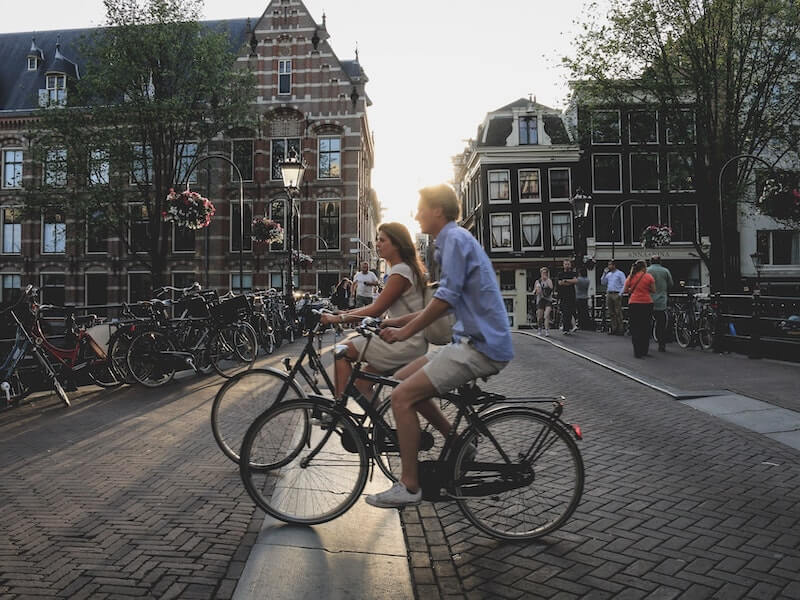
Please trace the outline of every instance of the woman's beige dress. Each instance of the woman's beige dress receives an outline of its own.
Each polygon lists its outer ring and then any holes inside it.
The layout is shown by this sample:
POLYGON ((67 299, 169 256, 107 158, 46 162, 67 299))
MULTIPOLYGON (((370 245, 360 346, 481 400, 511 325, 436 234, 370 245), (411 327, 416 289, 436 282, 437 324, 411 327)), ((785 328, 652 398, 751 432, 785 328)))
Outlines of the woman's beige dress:
MULTIPOLYGON (((389 373, 406 365, 427 352, 428 345, 423 332, 419 332, 407 340, 390 344, 375 336, 370 339, 365 358, 366 362, 375 370, 381 373, 389 373)), ((388 318, 396 318, 424 309, 424 300, 422 291, 416 282, 416 278, 411 268, 405 263, 398 263, 389 269, 388 276, 399 275, 407 279, 412 285, 388 308, 388 318)), ((360 353, 368 339, 358 336, 349 340, 360 353)))

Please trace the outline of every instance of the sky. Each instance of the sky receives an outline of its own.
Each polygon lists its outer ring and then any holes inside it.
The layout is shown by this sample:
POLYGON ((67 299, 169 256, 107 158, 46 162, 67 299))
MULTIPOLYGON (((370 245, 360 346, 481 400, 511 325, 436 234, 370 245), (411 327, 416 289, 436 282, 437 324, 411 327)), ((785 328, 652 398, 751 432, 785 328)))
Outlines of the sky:
MULTIPOLYGON (((557 4, 544 0, 456 0, 406 0, 397 3, 386 0, 303 0, 318 24, 326 12, 330 44, 340 60, 352 60, 357 45, 361 64, 369 79, 366 90, 373 103, 367 112, 375 140, 375 165, 372 183, 385 210, 384 220, 400 221, 416 231, 413 215, 420 187, 453 180, 452 157, 462 151, 487 113, 531 94, 539 103, 563 109, 567 93, 566 73, 560 66, 560 58, 572 51, 571 40, 579 28, 573 22, 580 17, 588 0, 560 0, 557 4)), ((104 24, 105 15, 102 0, 37 0, 35 11, 22 2, 0 0, 3 6, 0 32, 85 28, 104 24)), ((269 0, 205 0, 203 19, 219 19, 262 16, 269 0)))

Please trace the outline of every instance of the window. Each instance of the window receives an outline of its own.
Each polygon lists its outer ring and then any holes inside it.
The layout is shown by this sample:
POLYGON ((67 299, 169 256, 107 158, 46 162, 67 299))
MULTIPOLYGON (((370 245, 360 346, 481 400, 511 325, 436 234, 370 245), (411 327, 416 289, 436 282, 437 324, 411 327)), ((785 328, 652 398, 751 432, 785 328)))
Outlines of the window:
POLYGON ((682 144, 693 144, 695 140, 696 127, 694 110, 689 109, 679 109, 666 114, 666 142, 669 144, 681 145, 682 144))
POLYGON ((38 61, 37 57, 33 56, 29 56, 28 58, 27 56, 27 70, 30 71, 34 71, 38 69, 38 61))
MULTIPOLYGON (((239 139, 231 141, 231 157, 233 162, 239 170, 243 181, 253 181, 254 166, 253 162, 254 152, 254 141, 251 139, 239 139)), ((234 181, 238 179, 236 175, 235 170, 231 167, 232 175, 231 177, 234 181)))
POLYGON ((195 252, 195 230, 190 229, 173 225, 173 252, 195 252))
POLYGON ((658 114, 654 111, 633 111, 628 114, 629 122, 629 144, 658 144, 658 114))
MULTIPOLYGON (((231 243, 231 252, 237 252, 240 250, 241 230, 242 224, 240 218, 240 207, 238 202, 231 202, 231 219, 230 217, 231 233, 230 237, 231 243)), ((246 201, 244 204, 244 243, 242 247, 242 251, 252 251, 252 205, 246 201)))
POLYGON ((643 230, 650 225, 657 225, 661 224, 660 207, 656 205, 631 205, 631 239, 634 244, 641 239, 643 230))
MULTIPOLYGON (((172 276, 172 287, 185 288, 192 286, 197 281, 197 277, 195 271, 173 271, 172 276)), ((173 300, 179 294, 173 292, 173 300)))
POLYGON ((133 152, 132 179, 131 183, 136 184, 150 184, 152 181, 153 167, 153 154, 151 146, 138 145, 134 145, 133 152))
POLYGON ((622 192, 621 154, 595 154, 592 156, 593 176, 593 192, 622 192))
POLYGON ((672 243, 687 242, 694 242, 698 240, 697 221, 697 205, 676 205, 669 207, 670 226, 673 230, 672 243))
POLYGON ((282 95, 291 94, 292 76, 292 65, 291 60, 278 60, 278 94, 282 95))
POLYGON ((42 226, 42 254, 53 253, 65 253, 66 239, 66 225, 63 214, 55 211, 48 211, 43 215, 42 226))
POLYGON ((592 207, 593 213, 593 223, 594 229, 593 233, 597 243, 609 243, 613 242, 619 244, 623 243, 623 225, 622 210, 616 210, 618 206, 610 205, 595 205, 592 207), (612 214, 613 216, 613 227, 612 224, 612 214))
MULTIPOLYGON (((340 245, 340 233, 339 229, 340 223, 340 201, 336 200, 322 200, 318 202, 318 234, 327 244, 329 250, 339 249, 340 245)), ((317 245, 318 249, 325 249, 325 245, 319 239, 317 245)))
POLYGON ((143 300, 150 300, 152 297, 152 275, 148 272, 129 272, 128 277, 128 302, 137 302, 143 300))
POLYGON ((108 300, 109 278, 106 273, 85 273, 85 301, 87 306, 101 306, 109 304, 108 300))
POLYGON ((596 110, 591 112, 591 138, 592 144, 619 144, 621 140, 620 131, 620 112, 617 110, 596 110))
POLYGON ((23 155, 22 150, 10 149, 5 149, 3 152, 3 171, 2 188, 6 189, 21 188, 22 184, 22 177, 23 155))
POLYGON ((499 285, 501 290, 515 290, 515 271, 506 269, 499 271, 499 285))
MULTIPOLYGON (((176 153, 175 184, 186 184, 186 177, 192 167, 195 158, 197 154, 198 144, 190 142, 177 143, 176 153)), ((189 174, 188 183, 197 183, 197 170, 195 169, 189 174)))
POLYGON ((129 208, 131 216, 130 225, 130 239, 129 241, 132 252, 147 252, 149 248, 149 216, 147 208, 144 204, 131 204, 129 208))
POLYGON ((251 292, 253 288, 253 277, 252 273, 242 272, 241 277, 241 286, 240 283, 240 274, 237 270, 235 273, 231 273, 230 282, 230 289, 238 293, 240 292, 251 292))
POLYGON ((91 151, 89 159, 89 175, 88 180, 90 185, 101 185, 109 183, 109 154, 107 150, 101 149, 96 149, 91 151))
POLYGON ((300 138, 285 138, 283 139, 273 139, 271 142, 271 153, 272 165, 271 180, 282 180, 281 170, 280 165, 292 151, 300 158, 300 138))
POLYGON ((87 232, 86 253, 104 253, 108 251, 108 226, 106 222, 104 213, 99 209, 90 213, 87 219, 87 232))
POLYGON ((67 153, 66 149, 61 148, 59 149, 48 149, 46 156, 44 180, 45 185, 55 187, 64 187, 67 183, 67 153))
POLYGON ((764 264, 775 265, 800 265, 800 232, 789 230, 763 230, 757 232, 757 250, 761 254, 764 264))
POLYGON ((677 153, 668 153, 667 174, 670 192, 690 191, 694 191, 694 171, 693 158, 691 154, 677 153))
MULTIPOLYGON (((286 230, 286 202, 283 200, 273 200, 269 205, 269 218, 279 224, 285 232, 286 230)), ((283 241, 279 244, 272 244, 268 246, 269 251, 285 251, 287 242, 285 234, 283 241)))
POLYGON ((551 220, 551 240, 552 248, 572 248, 573 244, 572 229, 572 216, 571 212, 555 212, 550 214, 551 220))
POLYGON ((513 241, 511 223, 511 213, 495 213, 490 215, 491 241, 491 250, 513 250, 513 241))
POLYGON ((270 287, 279 290, 283 289, 283 272, 271 272, 269 275, 269 283, 270 287))
POLYGON ((520 218, 522 242, 522 249, 542 249, 541 213, 521 213, 520 218))
POLYGON ((319 153, 318 178, 337 178, 341 177, 341 138, 337 137, 321 137, 318 144, 319 153))
POLYGON ((538 120, 536 116, 519 117, 519 141, 520 145, 533 145, 538 144, 538 120))
POLYGON ((46 77, 47 105, 64 105, 66 102, 66 76, 62 74, 48 74, 46 77))
POLYGON ((510 202, 510 194, 509 185, 510 175, 508 170, 500 171, 488 171, 489 202, 510 202))
POLYGON ((17 254, 21 253, 21 213, 18 208, 10 207, 2 207, 2 250, 3 254, 17 254))
POLYGON ((21 275, 17 274, 3 274, 1 277, 2 285, 0 288, 0 302, 7 304, 12 304, 20 298, 21 294, 21 275))
POLYGON ((571 196, 571 176, 569 168, 552 168, 548 170, 550 201, 559 200, 569 200, 571 196))
POLYGON ((44 304, 52 304, 56 306, 64 306, 65 302, 65 275, 62 273, 42 273, 40 276, 40 284, 41 302, 44 304))
POLYGON ((532 169, 528 170, 520 170, 518 174, 519 182, 519 196, 521 201, 541 201, 540 180, 540 171, 537 169, 532 169))
POLYGON ((629 156, 630 162, 631 191, 642 192, 656 192, 660 190, 659 173, 659 155, 656 153, 636 153, 629 156))

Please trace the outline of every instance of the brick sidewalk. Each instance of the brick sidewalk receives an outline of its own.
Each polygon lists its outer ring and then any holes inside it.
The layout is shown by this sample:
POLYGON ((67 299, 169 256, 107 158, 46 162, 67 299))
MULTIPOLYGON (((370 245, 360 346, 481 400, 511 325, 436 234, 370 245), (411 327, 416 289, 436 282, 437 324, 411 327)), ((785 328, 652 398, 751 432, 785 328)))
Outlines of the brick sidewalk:
POLYGON ((582 425, 585 440, 580 443, 587 471, 583 501, 572 520, 556 534, 526 545, 497 542, 469 526, 454 503, 425 504, 402 511, 418 598, 799 598, 800 588, 800 453, 758 434, 728 424, 538 340, 514 335, 517 359, 485 387, 516 395, 562 392, 568 399, 564 418, 582 425))

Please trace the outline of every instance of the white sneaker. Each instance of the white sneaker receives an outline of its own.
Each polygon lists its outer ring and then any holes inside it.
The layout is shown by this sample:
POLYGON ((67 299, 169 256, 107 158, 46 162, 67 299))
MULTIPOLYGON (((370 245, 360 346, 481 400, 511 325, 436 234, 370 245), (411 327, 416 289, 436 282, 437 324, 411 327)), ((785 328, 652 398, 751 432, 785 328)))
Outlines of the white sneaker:
POLYGON ((549 330, 546 329, 544 335, 546 336, 544 337, 549 337, 549 330))
POLYGON ((397 508, 410 505, 416 505, 420 503, 422 498, 422 490, 420 489, 415 493, 409 492, 405 485, 398 481, 393 484, 391 488, 383 492, 366 496, 365 501, 370 505, 381 508, 397 508))

